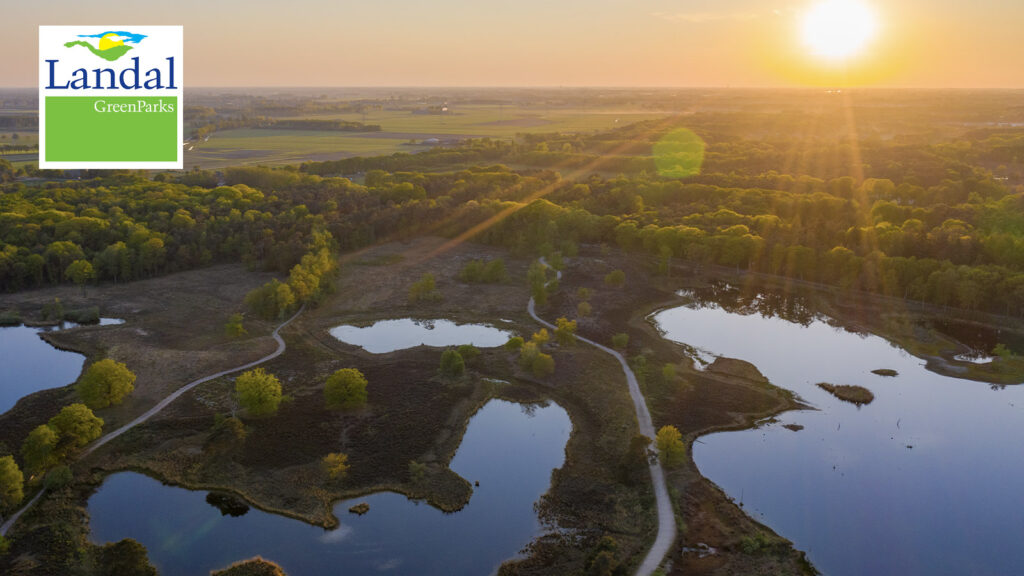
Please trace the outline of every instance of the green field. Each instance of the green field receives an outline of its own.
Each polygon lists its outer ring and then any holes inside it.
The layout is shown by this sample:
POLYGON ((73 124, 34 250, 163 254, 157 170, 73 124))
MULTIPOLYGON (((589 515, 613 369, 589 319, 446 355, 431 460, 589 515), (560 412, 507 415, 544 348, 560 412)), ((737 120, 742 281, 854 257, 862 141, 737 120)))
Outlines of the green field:
POLYGON ((186 145, 185 167, 217 168, 230 165, 299 163, 308 160, 331 160, 345 157, 384 155, 399 152, 419 152, 429 147, 417 143, 428 138, 444 139, 463 137, 513 138, 518 134, 530 132, 593 132, 662 116, 658 113, 593 109, 577 109, 507 106, 486 106, 454 107, 449 115, 414 114, 408 110, 380 110, 366 113, 336 114, 311 116, 320 119, 336 119, 380 125, 383 131, 371 133, 305 130, 237 129, 213 133, 208 140, 186 145))
POLYGON ((0 130, 0 147, 7 145, 30 145, 34 146, 38 144, 38 133, 34 131, 18 131, 16 132, 0 130), (17 134, 18 139, 14 139, 15 134, 17 134))

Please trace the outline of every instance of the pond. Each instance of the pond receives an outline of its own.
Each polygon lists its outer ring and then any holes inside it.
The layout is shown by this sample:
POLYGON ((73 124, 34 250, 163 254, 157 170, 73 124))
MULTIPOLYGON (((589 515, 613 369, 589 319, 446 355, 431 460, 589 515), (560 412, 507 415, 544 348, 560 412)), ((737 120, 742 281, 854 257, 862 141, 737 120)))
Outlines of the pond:
MULTIPOLYGON (((60 326, 48 327, 30 327, 24 326, 0 327, 0 405, 0 414, 10 410, 22 397, 40 390, 65 386, 75 381, 81 372, 85 359, 84 355, 57 349, 41 338, 38 333, 77 326, 68 322, 60 326)), ((103 318, 99 324, 103 325, 122 323, 122 320, 103 318)))
POLYGON ((205 493, 165 485, 144 475, 128 472, 111 475, 88 502, 93 541, 101 543, 131 537, 144 544, 162 576, 195 576, 258 555, 280 564, 290 576, 386 574, 449 575, 485 575, 494 572, 502 562, 517 555, 543 529, 532 506, 549 488, 552 470, 561 466, 572 425, 565 411, 555 404, 523 405, 497 400, 489 402, 473 416, 450 467, 470 482, 480 481, 467 507, 450 515, 395 493, 380 493, 337 503, 333 511, 342 524, 329 532, 296 520, 252 509, 241 517, 225 516, 206 502, 205 493), (370 511, 361 517, 349 513, 348 508, 359 501, 369 503, 370 511))
POLYGON ((747 512, 796 544, 825 575, 895 574, 1024 574, 1024 548, 1019 545, 1024 529, 1024 490, 1020 489, 1024 461, 1024 387, 996 387, 937 375, 924 369, 923 362, 877 336, 857 334, 829 325, 822 316, 804 316, 799 323, 748 307, 739 309, 704 303, 657 312, 652 319, 668 338, 714 354, 751 361, 776 385, 793 391, 818 410, 787 413, 756 429, 707 435, 693 446, 694 459, 703 474, 744 505, 747 512), (860 408, 843 402, 817 387, 818 382, 864 386, 874 392, 874 402, 860 408), (872 369, 897 369, 898 377, 876 376, 872 369), (797 424, 806 427, 795 433, 782 425, 797 424))
POLYGON ((405 349, 421 345, 440 347, 472 344, 478 347, 496 347, 505 344, 514 333, 485 324, 457 324, 448 320, 418 320, 406 318, 402 319, 383 320, 366 327, 347 325, 338 326, 330 330, 331 335, 343 342, 362 347, 367 351, 376 354, 405 349))

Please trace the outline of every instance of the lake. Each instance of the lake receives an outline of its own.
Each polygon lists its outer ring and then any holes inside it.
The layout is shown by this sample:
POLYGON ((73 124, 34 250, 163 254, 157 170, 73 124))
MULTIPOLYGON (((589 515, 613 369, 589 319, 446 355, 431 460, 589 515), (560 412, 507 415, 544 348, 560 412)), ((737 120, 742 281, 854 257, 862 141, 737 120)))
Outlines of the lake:
POLYGON ((406 318, 379 321, 365 327, 342 325, 330 330, 331 335, 343 342, 361 347, 369 352, 377 354, 400 350, 422 345, 442 347, 472 344, 478 347, 496 347, 505 344, 514 333, 485 324, 457 324, 448 320, 418 320, 406 318))
MULTIPOLYGON (((0 327, 0 405, 0 414, 9 410, 23 397, 39 390, 65 386, 75 381, 81 372, 85 359, 81 354, 56 349, 40 337, 38 333, 66 328, 76 327, 71 323, 66 323, 61 326, 39 328, 26 326, 0 327)), ((123 320, 103 318, 99 324, 104 325, 123 323, 123 320)))
POLYGON ((1024 467, 1024 387, 999 387, 941 376, 924 369, 924 362, 877 336, 853 333, 830 325, 825 318, 805 313, 781 317, 774 306, 721 307, 706 301, 658 312, 651 318, 666 337, 712 354, 748 360, 776 385, 793 391, 818 410, 786 413, 756 429, 710 434, 693 445, 693 456, 701 472, 744 506, 747 512, 793 542, 826 575, 903 574, 954 574, 999 575, 1024 573, 1024 490, 1019 489, 1024 467), (860 385, 873 391, 876 400, 861 408, 843 402, 815 386, 819 382, 860 385), (879 368, 896 369, 900 375, 890 379, 870 373, 879 368), (789 422, 806 427, 796 432, 783 428, 789 422))
POLYGON ((337 503, 333 511, 342 524, 332 531, 254 509, 239 517, 224 516, 205 501, 206 493, 168 486, 141 474, 124 472, 109 476, 88 502, 92 540, 101 543, 131 537, 145 545, 161 576, 195 576, 258 555, 280 564, 290 576, 396 574, 480 576, 493 573, 502 562, 511 558, 543 530, 532 505, 549 489, 552 470, 561 466, 572 425, 565 411, 557 404, 523 405, 494 399, 474 414, 450 467, 470 482, 479 481, 468 506, 450 515, 396 493, 380 493, 337 503), (367 502, 371 508, 363 517, 350 514, 347 509, 358 502, 367 502))

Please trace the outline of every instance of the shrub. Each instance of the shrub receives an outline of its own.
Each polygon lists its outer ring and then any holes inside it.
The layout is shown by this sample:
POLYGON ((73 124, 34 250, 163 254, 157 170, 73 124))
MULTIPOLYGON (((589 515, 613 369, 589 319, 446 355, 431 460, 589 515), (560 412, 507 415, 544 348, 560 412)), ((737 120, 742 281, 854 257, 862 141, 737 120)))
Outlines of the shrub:
POLYGON ((618 333, 613 336, 611 341, 614 348, 622 350, 626 349, 628 345, 629 341, 629 335, 625 333, 618 333))
POLYGON ((605 276, 604 281, 605 284, 612 287, 622 287, 625 283, 626 278, 624 272, 620 270, 614 270, 605 276))
POLYGON ((96 556, 96 568, 95 575, 100 576, 157 576, 157 570, 149 563, 147 551, 140 543, 132 539, 124 539, 115 543, 107 543, 97 549, 96 556))
POLYGON ((570 345, 576 343, 576 335, 577 325, 576 321, 570 321, 564 317, 556 319, 556 329, 554 334, 559 344, 566 345, 570 345))
POLYGON ((8 311, 0 312, 0 326, 16 326, 22 323, 20 312, 16 310, 10 310, 8 311))
POLYGON ((63 319, 78 324, 97 324, 100 320, 99 308, 95 306, 85 308, 68 310, 63 313, 63 319))
POLYGON ((675 426, 667 425, 659 429, 656 436, 656 446, 659 452, 659 456, 666 466, 673 466, 681 462, 685 456, 685 446, 682 441, 680 432, 675 426))
POLYGON ((326 403, 329 408, 355 408, 365 404, 368 396, 367 389, 367 380, 359 370, 352 368, 345 368, 337 371, 328 377, 325 386, 325 395, 326 403))
POLYGON ((662 377, 666 383, 671 383, 676 381, 677 375, 676 366, 670 363, 666 363, 662 369, 662 377))
POLYGON ((522 347, 520 355, 520 364, 523 369, 531 371, 535 376, 542 377, 550 375, 554 370, 554 360, 550 355, 542 353, 536 342, 528 342, 522 347))
POLYGON ((464 373, 465 367, 465 363, 463 358, 455 349, 447 349, 442 353, 440 365, 440 371, 442 375, 450 377, 459 377, 464 373))
POLYGON ((592 312, 592 305, 588 302, 584 301, 579 303, 577 307, 577 313, 578 317, 582 318, 590 316, 592 312))
POLYGON ((414 303, 422 301, 435 301, 441 299, 441 295, 436 286, 436 280, 434 275, 430 273, 425 273, 419 280, 411 285, 409 291, 409 299, 410 303, 414 303))
POLYGON ((59 438, 57 432, 50 425, 43 424, 38 426, 29 433, 21 447, 21 454, 28 473, 34 475, 53 465, 58 461, 57 446, 59 438))
POLYGON ((461 269, 458 277, 461 281, 469 283, 497 283, 504 282, 507 277, 504 260, 500 259, 495 259, 487 262, 480 260, 473 260, 469 262, 461 269))
POLYGON ((542 328, 541 330, 533 334, 531 338, 531 342, 539 346, 541 346, 549 342, 550 336, 546 328, 542 328))
POLYGON ((504 282, 507 278, 507 274, 504 261, 500 258, 488 262, 485 266, 483 272, 483 276, 484 282, 491 283, 499 283, 504 282))
POLYGON ((347 474, 350 467, 348 463, 348 456, 343 453, 330 453, 325 456, 322 461, 325 470, 329 478, 333 480, 344 478, 347 474))
POLYGON ((240 313, 234 313, 229 318, 225 325, 225 334, 231 338, 236 338, 244 336, 247 334, 247 330, 243 327, 243 315, 240 313))
POLYGON ((17 465, 13 457, 8 455, 0 458, 0 510, 17 506, 22 500, 24 496, 24 475, 17 465))
POLYGON ((524 339, 519 336, 514 336, 507 341, 504 346, 508 350, 513 351, 518 350, 522 348, 524 344, 524 339))
POLYGON ((470 362, 481 354, 480 350, 472 344, 465 344, 457 347, 456 351, 458 352, 465 362, 470 362))
POLYGON ((279 319, 295 307, 296 299, 291 287, 275 279, 250 292, 245 297, 245 304, 259 316, 268 320, 279 319))
POLYGON ((425 477, 427 466, 426 464, 415 461, 409 461, 409 471, 410 481, 414 483, 420 483, 425 477))
POLYGON ((47 473, 44 479, 44 485, 47 490, 55 490, 63 487, 70 483, 73 477, 71 469, 66 465, 61 465, 54 468, 47 473))

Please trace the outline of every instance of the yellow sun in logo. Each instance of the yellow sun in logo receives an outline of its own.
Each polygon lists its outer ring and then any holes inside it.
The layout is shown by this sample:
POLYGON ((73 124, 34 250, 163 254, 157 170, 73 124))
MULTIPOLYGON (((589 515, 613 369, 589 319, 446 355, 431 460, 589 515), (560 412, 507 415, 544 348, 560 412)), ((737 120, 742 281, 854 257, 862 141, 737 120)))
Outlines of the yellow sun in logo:
POLYGON ((101 50, 105 50, 119 46, 123 46, 123 41, 121 37, 114 33, 109 33, 100 38, 98 49, 101 50))

